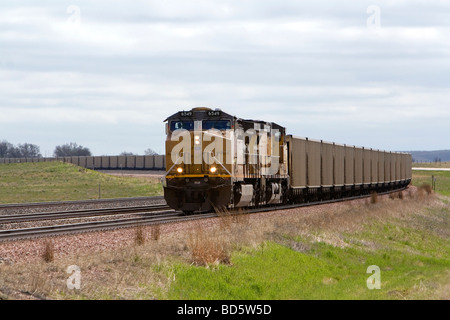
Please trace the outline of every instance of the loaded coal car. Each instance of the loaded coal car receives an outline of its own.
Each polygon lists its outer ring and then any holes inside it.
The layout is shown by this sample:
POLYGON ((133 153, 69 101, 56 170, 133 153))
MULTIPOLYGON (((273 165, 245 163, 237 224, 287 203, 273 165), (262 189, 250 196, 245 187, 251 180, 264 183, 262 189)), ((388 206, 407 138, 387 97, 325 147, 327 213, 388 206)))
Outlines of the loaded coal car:
POLYGON ((337 144, 289 135, 287 139, 289 157, 288 166, 290 178, 289 183, 290 194, 289 196, 290 202, 300 203, 305 202, 329 200, 347 198, 368 195, 372 192, 380 193, 398 190, 406 187, 410 184, 412 175, 412 158, 410 154, 394 152, 390 152, 337 144))
POLYGON ((367 195, 371 192, 385 192, 405 188, 411 182, 411 155, 355 147, 286 135, 286 129, 276 123, 257 120, 242 119, 226 113, 219 109, 213 110, 209 108, 195 108, 191 110, 177 112, 166 119, 166 174, 163 180, 165 200, 171 208, 189 213, 209 211, 219 208, 257 207, 261 206, 320 201, 367 195))

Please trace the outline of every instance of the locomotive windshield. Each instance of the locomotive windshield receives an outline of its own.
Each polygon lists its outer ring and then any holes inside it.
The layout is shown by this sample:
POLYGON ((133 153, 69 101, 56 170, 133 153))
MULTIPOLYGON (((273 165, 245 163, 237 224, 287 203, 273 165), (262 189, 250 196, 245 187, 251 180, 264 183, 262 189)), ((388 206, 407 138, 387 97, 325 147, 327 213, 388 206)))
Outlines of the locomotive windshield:
POLYGON ((194 121, 190 120, 185 120, 187 121, 171 121, 170 126, 170 130, 173 131, 180 129, 183 129, 191 131, 194 130, 194 121))
POLYGON ((231 129, 231 121, 227 120, 204 120, 202 124, 203 130, 215 129, 220 130, 224 130, 231 129))
MULTIPOLYGON (((204 120, 202 123, 202 130, 207 130, 211 129, 224 130, 231 129, 231 121, 229 120, 204 120)), ((180 129, 184 129, 189 131, 193 131, 194 129, 194 121, 190 120, 176 120, 170 122, 170 131, 174 131, 180 129)))

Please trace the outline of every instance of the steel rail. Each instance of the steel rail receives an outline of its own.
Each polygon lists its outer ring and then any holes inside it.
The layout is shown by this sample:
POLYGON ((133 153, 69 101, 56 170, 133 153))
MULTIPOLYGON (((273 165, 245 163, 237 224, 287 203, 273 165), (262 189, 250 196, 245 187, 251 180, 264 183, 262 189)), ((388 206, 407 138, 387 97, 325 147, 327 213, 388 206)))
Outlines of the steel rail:
POLYGON ((56 201, 48 202, 38 202, 24 203, 4 204, 0 204, 0 209, 19 208, 29 208, 40 207, 59 206, 70 205, 106 203, 115 202, 141 201, 150 200, 164 200, 164 196, 154 196, 152 197, 141 197, 119 198, 98 199, 82 200, 56 201))
POLYGON ((163 204, 159 205, 146 206, 124 207, 106 208, 96 209, 76 210, 68 211, 54 212, 38 213, 26 214, 4 215, 0 216, 0 224, 26 222, 32 221, 51 220, 66 219, 88 217, 92 217, 110 215, 140 213, 147 213, 159 210, 169 209, 168 205, 163 204))
MULTIPOLYGON (((215 213, 201 213, 187 216, 180 212, 170 210, 161 212, 156 215, 131 218, 92 222, 49 226, 32 228, 20 229, 0 230, 0 241, 24 239, 43 236, 69 234, 102 230, 108 230, 143 225, 167 223, 178 222, 217 217, 219 216, 215 213)), ((328 204, 332 203, 356 200, 370 197, 371 194, 350 197, 310 202, 278 206, 261 207, 259 208, 245 209, 248 214, 271 211, 285 210, 294 208, 328 204)), ((405 190, 407 186, 399 189, 378 193, 380 195, 388 194, 405 190)), ((239 214, 237 211, 230 211, 230 215, 239 214)))
POLYGON ((19 229, 0 230, 0 241, 27 239, 46 236, 70 234, 103 230, 108 230, 121 228, 141 226, 153 224, 159 224, 201 219, 218 216, 214 213, 206 214, 200 214, 188 216, 173 210, 162 212, 158 215, 146 216, 134 218, 128 218, 112 220, 81 223, 40 227, 19 229))

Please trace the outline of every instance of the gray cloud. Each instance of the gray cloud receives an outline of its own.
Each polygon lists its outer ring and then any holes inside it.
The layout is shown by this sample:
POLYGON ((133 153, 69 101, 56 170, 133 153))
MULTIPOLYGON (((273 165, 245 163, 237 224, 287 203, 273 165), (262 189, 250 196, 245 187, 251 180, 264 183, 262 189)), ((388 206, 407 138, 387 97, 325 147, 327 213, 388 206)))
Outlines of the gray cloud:
POLYGON ((450 7, 448 1, 375 1, 380 10, 380 25, 372 30, 367 27, 367 19, 372 15, 366 11, 373 1, 282 1, 202 1, 161 0, 157 1, 113 1, 41 2, 38 8, 30 1, 3 3, 0 7, 0 138, 16 143, 25 141, 38 144, 44 150, 52 150, 56 144, 74 141, 92 148, 94 154, 113 154, 125 150, 142 153, 148 147, 164 151, 164 128, 161 121, 178 110, 204 105, 220 108, 241 117, 275 121, 288 127, 288 131, 302 136, 384 149, 411 149, 448 148, 449 98, 450 28, 446 13, 450 7), (68 10, 74 4, 80 11, 68 10))

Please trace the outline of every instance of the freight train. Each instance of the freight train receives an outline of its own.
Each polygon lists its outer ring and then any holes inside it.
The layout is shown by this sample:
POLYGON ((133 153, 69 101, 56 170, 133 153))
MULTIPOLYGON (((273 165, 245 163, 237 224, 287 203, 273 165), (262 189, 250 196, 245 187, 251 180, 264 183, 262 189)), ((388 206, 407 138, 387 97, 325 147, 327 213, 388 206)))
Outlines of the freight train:
POLYGON ((234 208, 314 202, 368 195, 373 192, 386 192, 404 188, 410 183, 412 175, 412 158, 410 154, 376 150, 321 141, 287 135, 284 127, 272 122, 242 119, 226 113, 219 109, 201 108, 195 108, 191 110, 177 112, 166 119, 166 174, 163 180, 164 196, 167 203, 171 208, 189 213, 210 211, 219 208, 234 208))

